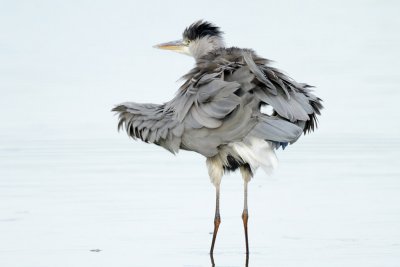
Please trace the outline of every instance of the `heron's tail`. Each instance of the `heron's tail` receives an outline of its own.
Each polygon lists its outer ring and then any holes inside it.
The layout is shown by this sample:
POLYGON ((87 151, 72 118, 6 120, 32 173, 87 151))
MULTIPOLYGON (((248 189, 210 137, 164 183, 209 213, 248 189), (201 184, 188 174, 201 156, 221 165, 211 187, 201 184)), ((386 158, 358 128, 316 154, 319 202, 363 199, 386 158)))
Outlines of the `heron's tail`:
POLYGON ((323 100, 311 93, 311 90, 309 89, 311 86, 306 85, 304 89, 303 90, 305 91, 304 94, 307 98, 311 107, 311 111, 309 114, 309 120, 305 121, 306 122, 300 121, 299 121, 298 125, 303 128, 303 130, 304 134, 309 133, 313 131, 317 128, 318 124, 318 120, 317 116, 321 115, 321 111, 323 108, 322 101, 323 100))
POLYGON ((173 113, 170 111, 166 111, 164 105, 150 104, 143 104, 130 102, 126 102, 116 106, 112 111, 117 112, 119 115, 118 129, 125 128, 128 135, 134 139, 138 138, 145 142, 157 144, 165 148, 175 154, 179 149, 181 141, 181 136, 183 132, 183 125, 178 123, 173 117, 173 113))

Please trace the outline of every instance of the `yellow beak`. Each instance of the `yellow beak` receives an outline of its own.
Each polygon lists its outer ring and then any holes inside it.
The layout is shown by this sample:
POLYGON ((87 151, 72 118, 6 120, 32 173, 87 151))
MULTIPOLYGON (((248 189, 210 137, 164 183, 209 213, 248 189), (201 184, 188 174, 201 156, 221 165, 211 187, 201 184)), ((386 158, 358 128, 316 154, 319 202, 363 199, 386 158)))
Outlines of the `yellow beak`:
POLYGON ((155 48, 166 50, 171 50, 177 52, 182 52, 184 51, 186 47, 183 42, 182 40, 175 40, 177 41, 173 41, 165 43, 158 44, 153 46, 155 48))

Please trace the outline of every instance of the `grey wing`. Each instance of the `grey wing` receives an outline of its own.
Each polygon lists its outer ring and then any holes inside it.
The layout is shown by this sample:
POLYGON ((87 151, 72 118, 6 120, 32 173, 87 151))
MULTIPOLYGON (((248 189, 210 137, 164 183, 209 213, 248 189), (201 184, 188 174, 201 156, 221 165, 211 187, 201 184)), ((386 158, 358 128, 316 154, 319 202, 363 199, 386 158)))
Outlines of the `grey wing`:
POLYGON ((198 79, 190 80, 185 84, 186 88, 181 88, 176 97, 164 105, 129 103, 120 104, 114 110, 120 113, 119 127, 125 126, 128 134, 134 138, 139 138, 144 141, 157 144, 174 153, 180 148, 195 151, 207 157, 216 155, 220 146, 243 140, 248 136, 252 136, 280 144, 294 143, 302 133, 313 130, 317 123, 316 115, 320 115, 321 100, 312 94, 308 85, 297 83, 277 70, 263 64, 258 64, 263 60, 254 61, 251 53, 243 51, 243 62, 231 64, 227 67, 221 66, 212 73, 197 75, 198 79), (260 106, 264 104, 272 106, 275 113, 271 116, 260 113, 260 106))
POLYGON ((183 125, 178 123, 179 122, 172 117, 174 117, 172 113, 165 110, 165 105, 149 104, 143 104, 131 102, 127 102, 116 106, 113 110, 119 114, 119 118, 118 129, 125 128, 129 136, 135 139, 138 138, 145 142, 152 143, 159 145, 174 153, 178 152, 180 146, 182 133, 183 133, 183 125))
POLYGON ((269 66, 261 64, 259 65, 255 63, 251 53, 244 52, 243 57, 248 69, 254 76, 252 83, 254 86, 254 94, 261 102, 272 106, 276 114, 276 116, 296 124, 303 129, 304 133, 312 131, 317 127, 317 115, 320 115, 320 111, 323 107, 321 103, 323 101, 310 92, 311 86, 303 83, 298 83, 278 70, 269 66))
POLYGON ((260 100, 254 97, 254 93, 250 91, 255 87, 250 84, 254 75, 247 69, 242 69, 227 77, 213 73, 204 75, 168 104, 169 108, 173 109, 177 118, 184 126, 184 132, 182 136, 181 148, 198 152, 208 157, 213 156, 218 153, 219 146, 234 142, 241 141, 252 132, 252 135, 265 139, 278 142, 289 142, 298 138, 303 130, 295 124, 288 121, 262 116, 258 113, 260 100), (267 126, 269 127, 260 127, 260 125, 267 126))
POLYGON ((216 73, 203 75, 198 81, 190 84, 186 90, 180 91, 176 97, 167 104, 167 109, 173 110, 176 120, 185 127, 181 140, 181 148, 188 150, 195 151, 208 157, 218 153, 218 146, 245 134, 240 133, 247 126, 240 127, 236 127, 240 124, 249 123, 239 119, 244 116, 250 117, 251 112, 246 110, 241 106, 242 100, 235 92, 240 89, 240 84, 236 82, 229 82, 225 81, 216 73))

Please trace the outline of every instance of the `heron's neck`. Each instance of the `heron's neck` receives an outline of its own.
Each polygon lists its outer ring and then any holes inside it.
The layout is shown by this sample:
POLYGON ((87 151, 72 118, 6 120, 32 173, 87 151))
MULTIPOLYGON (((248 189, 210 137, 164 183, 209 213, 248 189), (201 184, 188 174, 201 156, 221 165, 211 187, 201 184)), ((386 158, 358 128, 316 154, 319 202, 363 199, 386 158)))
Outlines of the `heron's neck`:
POLYGON ((194 43, 192 49, 191 53, 193 57, 194 57, 196 61, 210 52, 217 49, 225 47, 225 44, 223 39, 219 37, 213 36, 209 37, 207 37, 199 40, 194 43))

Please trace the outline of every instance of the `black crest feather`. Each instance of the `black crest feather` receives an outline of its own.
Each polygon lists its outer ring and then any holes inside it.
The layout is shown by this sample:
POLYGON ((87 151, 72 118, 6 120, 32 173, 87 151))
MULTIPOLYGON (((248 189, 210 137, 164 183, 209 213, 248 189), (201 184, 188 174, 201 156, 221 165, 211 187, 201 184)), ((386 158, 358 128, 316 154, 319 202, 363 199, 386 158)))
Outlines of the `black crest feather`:
POLYGON ((223 33, 220 29, 220 28, 209 22, 200 20, 196 22, 195 22, 185 29, 183 33, 183 38, 186 39, 193 40, 207 36, 216 36, 220 37, 223 33))

